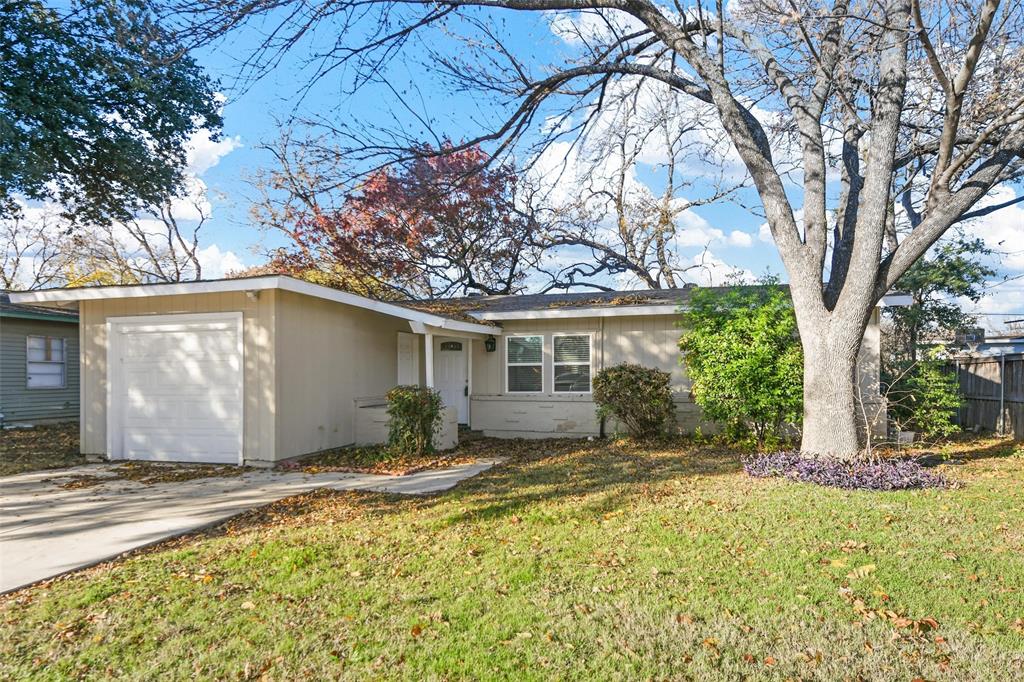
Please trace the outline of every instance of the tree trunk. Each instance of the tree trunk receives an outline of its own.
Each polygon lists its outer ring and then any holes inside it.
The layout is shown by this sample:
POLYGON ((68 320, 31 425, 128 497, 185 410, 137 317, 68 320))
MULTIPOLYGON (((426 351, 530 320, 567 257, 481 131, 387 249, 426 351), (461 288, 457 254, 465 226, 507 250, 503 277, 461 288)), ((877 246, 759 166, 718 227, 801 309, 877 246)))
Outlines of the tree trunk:
POLYGON ((857 359, 864 331, 843 326, 820 329, 818 333, 803 334, 804 366, 804 409, 801 451, 810 456, 831 456, 846 459, 855 459, 861 449, 857 387, 857 359))

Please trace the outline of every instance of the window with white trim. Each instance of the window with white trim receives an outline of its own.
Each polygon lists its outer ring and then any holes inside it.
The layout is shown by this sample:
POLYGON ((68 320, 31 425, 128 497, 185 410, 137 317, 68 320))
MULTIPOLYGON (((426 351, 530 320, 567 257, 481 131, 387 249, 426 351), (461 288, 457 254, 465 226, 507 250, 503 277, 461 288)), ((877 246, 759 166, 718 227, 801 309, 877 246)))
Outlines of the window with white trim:
POLYGON ((523 335, 521 336, 506 336, 506 390, 510 393, 538 393, 543 391, 543 335, 523 335))
POLYGON ((65 388, 66 368, 66 343, 64 338, 40 336, 26 336, 26 369, 27 377, 26 384, 28 389, 54 389, 65 388))
POLYGON ((555 334, 553 338, 553 361, 554 383, 553 388, 555 392, 591 392, 591 334, 555 334))

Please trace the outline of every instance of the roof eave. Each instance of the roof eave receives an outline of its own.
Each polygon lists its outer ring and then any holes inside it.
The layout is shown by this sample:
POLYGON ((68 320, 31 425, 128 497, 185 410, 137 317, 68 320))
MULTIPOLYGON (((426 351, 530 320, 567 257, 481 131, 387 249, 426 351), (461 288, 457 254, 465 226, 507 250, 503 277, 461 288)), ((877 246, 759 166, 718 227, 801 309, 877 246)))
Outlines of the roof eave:
POLYGON ((433 326, 455 330, 479 333, 500 334, 500 330, 485 324, 465 322, 422 312, 394 304, 376 300, 282 275, 267 275, 251 278, 121 286, 69 288, 10 293, 11 302, 19 304, 58 305, 62 303, 96 300, 213 293, 248 292, 276 289, 298 293, 374 311, 402 319, 421 322, 433 326))
POLYGON ((651 305, 634 305, 590 307, 581 307, 561 306, 538 309, 511 311, 470 311, 468 314, 479 319, 489 321, 520 320, 563 319, 570 318, 660 315, 675 315, 683 309, 680 304, 655 304, 651 305))
POLYGON ((0 312, 0 318, 7 318, 26 319, 71 324, 77 324, 79 320, 76 316, 65 315, 61 314, 48 314, 45 312, 17 311, 5 310, 0 312))

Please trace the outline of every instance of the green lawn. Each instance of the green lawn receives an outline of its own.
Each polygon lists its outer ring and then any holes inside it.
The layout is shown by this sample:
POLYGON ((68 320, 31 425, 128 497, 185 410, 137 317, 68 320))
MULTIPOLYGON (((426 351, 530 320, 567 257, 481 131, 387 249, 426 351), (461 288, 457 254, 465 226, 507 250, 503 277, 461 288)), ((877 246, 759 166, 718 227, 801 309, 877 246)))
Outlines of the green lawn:
POLYGON ((512 461, 438 497, 419 498, 353 493, 313 493, 243 517, 226 527, 8 597, 0 606, 0 678, 169 678, 640 679, 1024 679, 1024 453, 1003 441, 976 443, 977 458, 945 470, 964 485, 957 490, 884 493, 849 492, 744 476, 735 452, 680 444, 650 449, 603 443, 477 441, 471 447, 489 454, 510 453, 512 461))

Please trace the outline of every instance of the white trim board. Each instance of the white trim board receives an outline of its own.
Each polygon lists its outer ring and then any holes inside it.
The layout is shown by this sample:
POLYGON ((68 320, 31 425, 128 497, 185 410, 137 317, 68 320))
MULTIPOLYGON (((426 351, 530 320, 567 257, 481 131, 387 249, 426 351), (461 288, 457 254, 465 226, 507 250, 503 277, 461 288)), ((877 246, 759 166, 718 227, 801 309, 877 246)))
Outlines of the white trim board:
POLYGON ((462 321, 419 311, 392 303, 383 302, 283 275, 270 275, 257 277, 203 281, 117 286, 66 288, 41 290, 11 294, 11 303, 55 304, 94 300, 235 292, 258 292, 264 290, 277 289, 311 296, 381 313, 403 319, 448 330, 486 334, 501 334, 501 329, 490 325, 462 321))

